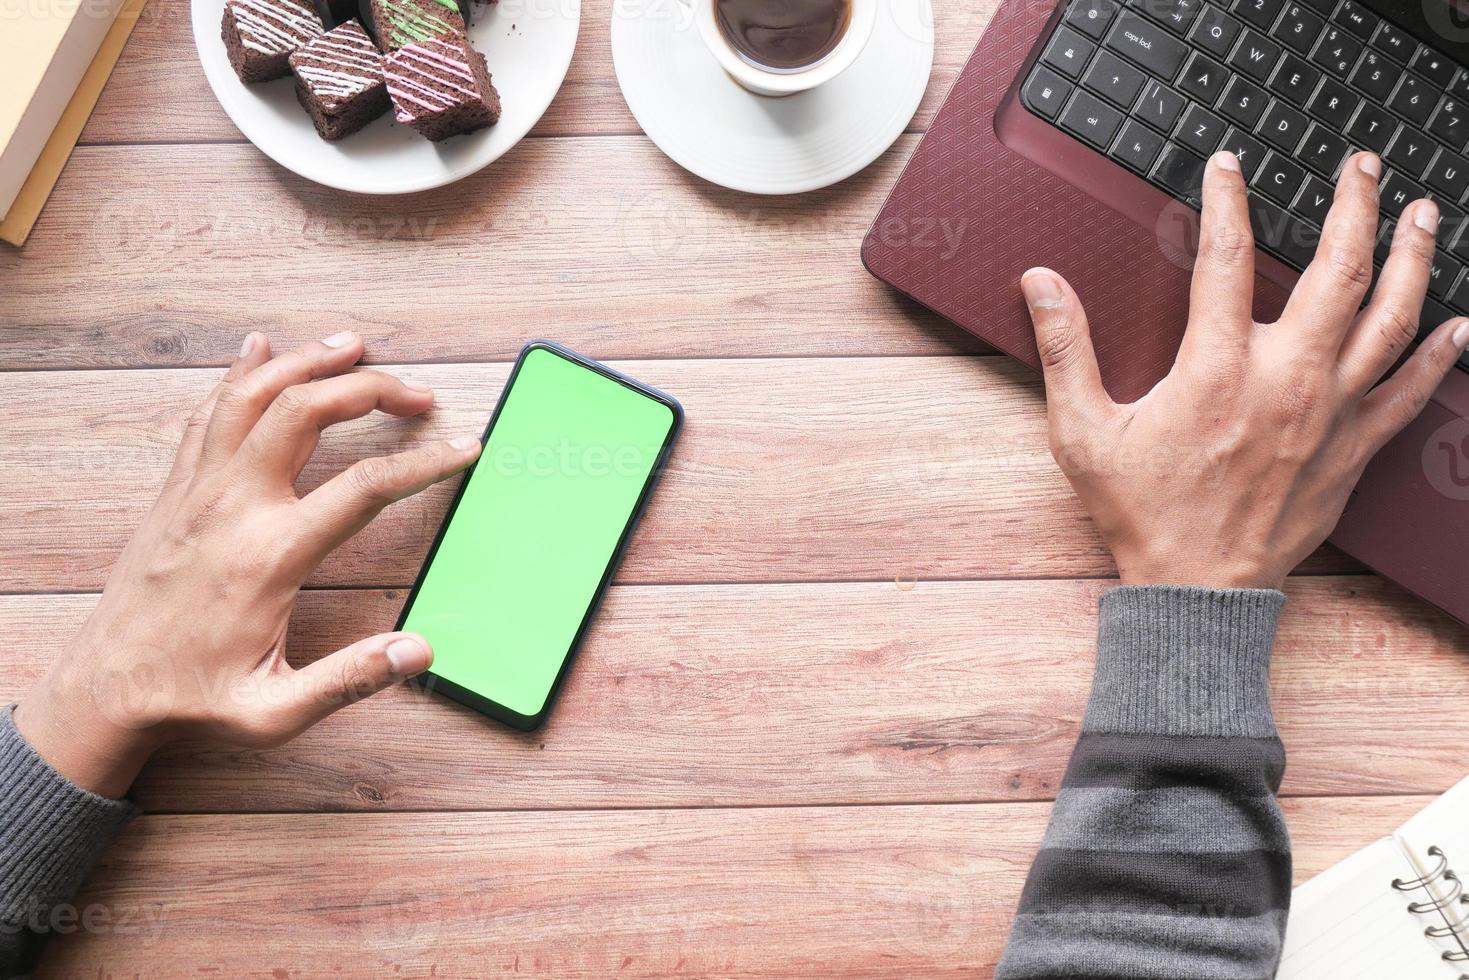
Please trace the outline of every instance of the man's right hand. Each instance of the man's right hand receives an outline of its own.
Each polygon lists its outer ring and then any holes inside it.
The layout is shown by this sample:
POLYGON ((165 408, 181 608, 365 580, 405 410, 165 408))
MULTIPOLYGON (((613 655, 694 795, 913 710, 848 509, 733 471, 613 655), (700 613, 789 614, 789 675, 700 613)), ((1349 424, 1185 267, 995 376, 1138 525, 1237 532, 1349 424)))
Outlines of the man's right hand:
POLYGON ((1314 260, 1303 274, 1278 321, 1260 324, 1253 320, 1254 245, 1240 164, 1227 152, 1209 160, 1187 331, 1174 367, 1147 395, 1132 404, 1116 405, 1103 388, 1082 303, 1062 277, 1047 269, 1031 269, 1021 278, 1044 368, 1052 451, 1114 554, 1123 583, 1273 588, 1332 531, 1368 460, 1416 416, 1469 343, 1469 319, 1444 323, 1384 382, 1383 378, 1415 336, 1428 281, 1439 215, 1433 201, 1414 201, 1399 219, 1387 262, 1367 307, 1359 309, 1372 280, 1381 163, 1374 154, 1360 153, 1346 160, 1314 260))

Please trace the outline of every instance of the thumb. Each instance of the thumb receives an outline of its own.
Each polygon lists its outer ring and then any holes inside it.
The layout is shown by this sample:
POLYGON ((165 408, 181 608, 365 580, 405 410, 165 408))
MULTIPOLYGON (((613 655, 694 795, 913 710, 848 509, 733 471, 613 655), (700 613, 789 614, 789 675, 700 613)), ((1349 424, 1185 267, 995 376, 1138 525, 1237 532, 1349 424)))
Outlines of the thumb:
POLYGON ((296 671, 290 701, 286 707, 290 724, 298 733, 314 725, 336 711, 428 669, 433 659, 431 647, 423 637, 412 633, 388 633, 364 639, 312 663, 296 671))
POLYGON ((1086 416, 1114 406, 1103 386, 1086 316, 1078 297, 1062 277, 1049 269, 1033 268, 1021 275, 1021 286, 1034 327, 1052 418, 1057 418, 1057 411, 1076 412, 1086 416))

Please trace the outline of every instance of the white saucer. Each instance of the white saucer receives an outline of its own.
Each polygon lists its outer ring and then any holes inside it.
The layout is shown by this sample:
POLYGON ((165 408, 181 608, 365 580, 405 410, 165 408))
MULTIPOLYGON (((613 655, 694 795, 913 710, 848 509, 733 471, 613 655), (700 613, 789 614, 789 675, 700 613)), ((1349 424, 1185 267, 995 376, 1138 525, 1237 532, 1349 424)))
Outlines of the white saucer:
POLYGON ((906 128, 922 98, 930 75, 934 46, 931 0, 883 0, 873 37, 854 64, 837 78, 813 90, 777 99, 750 94, 724 72, 700 37, 688 9, 677 0, 613 0, 611 43, 616 76, 627 104, 648 137, 675 162, 702 178, 731 189, 761 194, 798 193, 828 186, 861 170, 883 153, 906 128))

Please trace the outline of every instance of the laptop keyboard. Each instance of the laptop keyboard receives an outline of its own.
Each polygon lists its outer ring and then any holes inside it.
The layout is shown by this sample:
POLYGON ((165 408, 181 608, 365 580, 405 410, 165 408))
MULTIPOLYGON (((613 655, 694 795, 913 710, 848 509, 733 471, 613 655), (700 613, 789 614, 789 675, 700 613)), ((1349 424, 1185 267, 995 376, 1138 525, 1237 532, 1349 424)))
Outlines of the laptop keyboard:
MULTIPOLYGON (((1372 150, 1382 155, 1381 215, 1373 266, 1380 271, 1398 217, 1412 200, 1431 196, 1442 209, 1439 240, 1422 321, 1424 333, 1454 314, 1469 315, 1469 237, 1464 202, 1469 193, 1469 71, 1353 0, 1072 0, 1020 91, 1027 108, 1197 210, 1205 160, 1220 148, 1236 153, 1248 184, 1251 216, 1258 245, 1298 271, 1311 261, 1340 166, 1351 151, 1372 150)), ((1469 354, 1459 365, 1469 370, 1469 354)))

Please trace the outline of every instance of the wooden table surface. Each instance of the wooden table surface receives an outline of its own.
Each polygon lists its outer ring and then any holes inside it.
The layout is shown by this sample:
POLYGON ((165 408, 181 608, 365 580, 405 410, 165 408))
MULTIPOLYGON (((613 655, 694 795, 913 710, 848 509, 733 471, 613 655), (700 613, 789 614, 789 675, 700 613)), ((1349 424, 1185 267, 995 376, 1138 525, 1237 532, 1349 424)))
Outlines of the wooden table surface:
MULTIPOLYGON (((938 0, 933 82, 908 135, 867 171, 825 192, 772 200, 727 192, 687 175, 642 137, 615 87, 608 43, 609 0, 585 0, 579 47, 563 92, 530 137, 482 174, 440 191, 380 201, 344 195, 296 179, 245 143, 211 98, 195 59, 184 0, 152 0, 29 245, 0 257, 0 702, 21 697, 93 604, 110 564, 161 482, 184 418, 250 329, 265 329, 278 349, 349 327, 366 336, 369 360, 436 387, 440 405, 423 424, 376 418, 333 430, 306 477, 309 486, 355 457, 481 426, 521 343, 548 335, 676 394, 689 410, 687 432, 549 724, 520 737, 452 704, 399 689, 349 709, 278 751, 183 747, 155 760, 135 790, 147 812, 108 853, 78 904, 106 910, 106 923, 53 944, 44 974, 87 977, 544 976, 990 976, 1078 726, 1091 666, 1095 603, 1114 567, 1046 452, 1039 379, 872 281, 858 262, 858 240, 995 5, 938 0)), ((1274 668, 1275 703, 1291 759, 1284 790, 1301 879, 1381 835, 1469 771, 1463 740, 1423 733, 1456 729, 1469 693, 1469 631, 1328 548, 1293 577, 1274 668)), ((292 624, 293 656, 304 660, 391 625, 448 497, 443 486, 394 507, 317 572, 292 624)))

